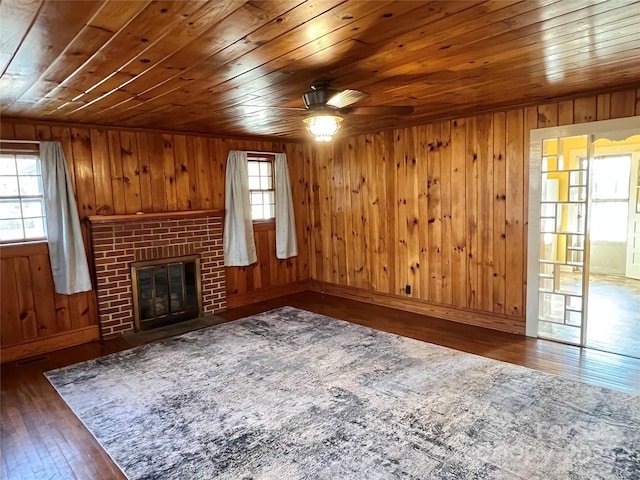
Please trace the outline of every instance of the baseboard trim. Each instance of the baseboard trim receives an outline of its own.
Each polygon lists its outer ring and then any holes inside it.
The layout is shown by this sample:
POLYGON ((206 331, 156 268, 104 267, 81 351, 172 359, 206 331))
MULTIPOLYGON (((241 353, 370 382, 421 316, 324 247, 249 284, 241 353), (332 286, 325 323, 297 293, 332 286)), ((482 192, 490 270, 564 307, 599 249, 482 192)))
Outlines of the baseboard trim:
POLYGON ((0 361, 3 363, 19 360, 33 356, 81 344, 100 339, 99 326, 93 325, 74 330, 55 334, 45 337, 31 340, 21 344, 8 346, 0 348, 0 361))
POLYGON ((235 308, 283 296, 310 290, 309 280, 301 280, 299 281, 290 283, 283 285, 265 288, 242 294, 237 294, 233 295, 227 294, 227 308, 235 308))
POLYGON ((372 291, 354 287, 333 284, 315 280, 310 280, 310 290, 339 297, 411 312, 457 322, 510 333, 525 335, 525 323, 524 319, 505 315, 493 314, 433 304, 425 301, 411 298, 403 298, 386 293, 372 291))

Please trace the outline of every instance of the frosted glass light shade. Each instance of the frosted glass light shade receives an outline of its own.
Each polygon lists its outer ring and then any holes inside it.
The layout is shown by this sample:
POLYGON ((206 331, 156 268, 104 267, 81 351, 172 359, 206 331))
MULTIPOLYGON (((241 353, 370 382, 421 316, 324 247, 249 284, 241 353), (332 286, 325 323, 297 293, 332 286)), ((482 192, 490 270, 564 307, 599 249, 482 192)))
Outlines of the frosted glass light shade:
POLYGON ((304 121, 307 125, 307 129, 311 135, 315 138, 316 141, 322 141, 327 142, 331 141, 333 136, 336 134, 340 127, 340 123, 343 119, 339 116, 329 115, 318 115, 306 118, 304 121))

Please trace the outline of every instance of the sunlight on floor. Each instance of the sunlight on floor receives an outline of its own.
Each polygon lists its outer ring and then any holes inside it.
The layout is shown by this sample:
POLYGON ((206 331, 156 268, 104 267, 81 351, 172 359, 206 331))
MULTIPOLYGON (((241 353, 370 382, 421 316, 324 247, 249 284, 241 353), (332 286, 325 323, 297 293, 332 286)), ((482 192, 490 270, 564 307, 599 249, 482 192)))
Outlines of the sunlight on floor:
POLYGON ((609 275, 597 275, 593 274, 590 278, 589 299, 589 317, 587 323, 587 346, 602 350, 640 358, 640 281, 621 276, 609 275))

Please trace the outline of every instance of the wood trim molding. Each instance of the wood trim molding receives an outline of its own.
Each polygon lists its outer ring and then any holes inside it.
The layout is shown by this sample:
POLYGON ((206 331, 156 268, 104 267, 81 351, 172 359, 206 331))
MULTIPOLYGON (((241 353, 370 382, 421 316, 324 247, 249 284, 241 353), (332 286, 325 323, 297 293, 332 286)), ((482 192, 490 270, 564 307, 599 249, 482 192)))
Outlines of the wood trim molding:
POLYGON ((40 242, 21 243, 9 244, 0 244, 0 257, 4 258, 21 257, 27 257, 35 255, 39 255, 48 254, 48 244, 45 240, 40 242))
POLYGON ((255 232, 260 231, 269 231, 271 230, 275 231, 275 219, 270 219, 272 220, 254 221, 253 222, 253 229, 255 232))
POLYGON ((90 342, 100 338, 99 329, 97 325, 93 325, 71 331, 59 333, 42 338, 32 340, 21 344, 4 347, 0 348, 0 362, 4 363, 22 359, 64 348, 90 342))
POLYGON ((136 222, 156 220, 162 220, 181 219, 194 217, 213 216, 223 216, 223 210, 186 210, 184 211, 165 212, 153 213, 123 214, 119 215, 97 215, 85 217, 90 224, 111 224, 136 222))
POLYGON ((265 288, 253 291, 243 294, 231 294, 227 292, 227 308, 235 308, 258 302, 305 291, 310 290, 309 280, 301 280, 299 281, 290 283, 283 285, 265 288))
POLYGON ((466 324, 512 333, 524 335, 525 331, 524 321, 520 318, 497 314, 492 314, 476 311, 459 309, 447 306, 433 304, 425 301, 411 298, 404 298, 386 293, 367 290, 354 287, 333 284, 316 280, 310 280, 310 290, 325 294, 416 313, 466 324))

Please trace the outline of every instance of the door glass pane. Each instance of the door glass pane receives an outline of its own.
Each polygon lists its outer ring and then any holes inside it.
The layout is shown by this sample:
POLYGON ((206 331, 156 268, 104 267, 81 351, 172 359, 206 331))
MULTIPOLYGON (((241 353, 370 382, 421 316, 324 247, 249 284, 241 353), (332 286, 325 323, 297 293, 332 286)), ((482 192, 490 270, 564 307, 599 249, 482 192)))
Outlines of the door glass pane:
POLYGON ((559 170, 575 170, 584 168, 583 160, 587 158, 588 136, 586 135, 580 135, 582 136, 564 137, 558 139, 559 170))
POLYGON ((586 203, 570 203, 565 204, 559 205, 559 213, 556 220, 557 224, 557 230, 560 232, 575 233, 585 233, 586 209, 586 203))
POLYGON ((555 232, 555 230, 556 222, 554 218, 542 218, 541 221, 541 232, 545 233, 546 232, 551 233, 555 232))
POLYGON ((582 309, 582 297, 580 296, 568 296, 567 299, 567 308, 574 311, 581 311, 582 309))
POLYGON ((556 204, 554 203, 542 203, 541 208, 541 217, 544 218, 548 217, 549 218, 555 218, 556 214, 556 204))
POLYGON ((586 185, 587 177, 587 172, 585 171, 573 171, 571 172, 570 173, 570 185, 575 186, 584 186, 586 185))
POLYGON ((539 305, 539 318, 550 321, 563 322, 565 314, 565 299, 564 295, 548 293, 541 293, 539 297, 540 304, 539 305))
POLYGON ((565 260, 566 235, 549 233, 541 233, 540 258, 541 261, 552 262, 558 262, 563 263, 565 260))
POLYGON ((539 286, 540 290, 544 290, 546 292, 553 292, 554 286, 553 278, 540 277, 539 282, 539 286))
POLYGON ((584 235, 580 235, 576 234, 577 235, 569 235, 567 236, 568 240, 568 245, 570 248, 579 249, 584 249, 584 235))
POLYGON ((553 275, 554 273, 554 265, 551 263, 542 263, 541 261, 540 268, 540 274, 543 275, 553 275))
POLYGON ((589 179, 587 155, 588 136, 577 136, 547 140, 543 142, 543 156, 541 178, 541 200, 538 311, 538 333, 540 337, 580 344, 583 318, 581 306, 584 280, 584 237, 586 232, 588 183, 589 179))
POLYGON ((574 294, 580 296, 582 293, 582 281, 583 269, 580 267, 564 267, 558 268, 558 290, 565 294, 574 294))
POLYGON ((581 330, 580 326, 576 326, 569 324, 562 324, 543 321, 539 321, 539 336, 543 338, 551 339, 573 344, 580 344, 581 340, 581 330))
POLYGON ((566 322, 569 325, 579 327, 581 326, 582 318, 581 312, 571 311, 567 311, 567 315, 566 322))
POLYGON ((570 187, 569 190, 569 201, 577 201, 582 202, 586 201, 586 187, 570 187))
POLYGON ((553 155, 557 155, 558 151, 558 139, 554 138, 550 139, 547 139, 543 140, 543 155, 546 156, 553 155))

